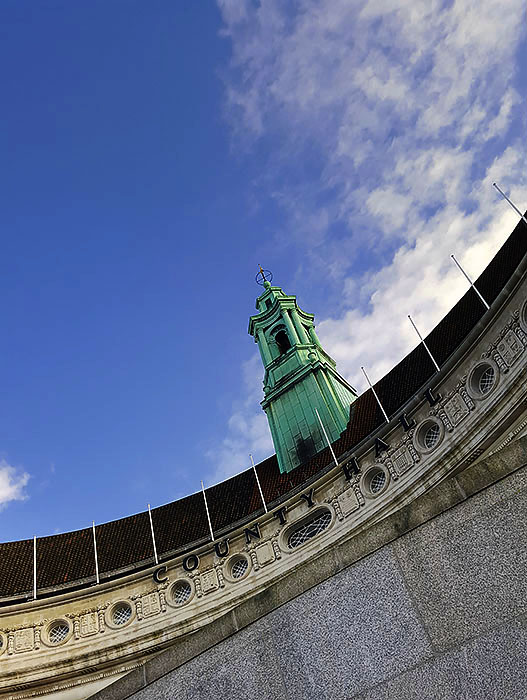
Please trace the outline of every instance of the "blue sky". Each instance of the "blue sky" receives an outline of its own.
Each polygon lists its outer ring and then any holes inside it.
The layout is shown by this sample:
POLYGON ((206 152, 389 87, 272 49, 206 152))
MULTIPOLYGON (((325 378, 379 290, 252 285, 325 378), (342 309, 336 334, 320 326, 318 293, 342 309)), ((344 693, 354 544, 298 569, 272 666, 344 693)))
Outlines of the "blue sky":
POLYGON ((353 2, 337 0, 183 2, 128 0, 3 0, 0 5, 2 110, 0 116, 1 181, 0 370, 0 519, 2 540, 50 534, 116 518, 177 498, 247 467, 249 451, 261 460, 273 451, 260 402, 262 368, 247 326, 258 290, 253 278, 259 263, 273 270, 275 281, 317 317, 319 333, 346 378, 361 389, 360 364, 376 380, 416 344, 405 314, 410 313, 426 333, 467 288, 448 257, 454 251, 473 275, 482 269, 517 221, 490 186, 495 179, 526 208, 525 135, 526 50, 523 2, 497 2, 353 2))

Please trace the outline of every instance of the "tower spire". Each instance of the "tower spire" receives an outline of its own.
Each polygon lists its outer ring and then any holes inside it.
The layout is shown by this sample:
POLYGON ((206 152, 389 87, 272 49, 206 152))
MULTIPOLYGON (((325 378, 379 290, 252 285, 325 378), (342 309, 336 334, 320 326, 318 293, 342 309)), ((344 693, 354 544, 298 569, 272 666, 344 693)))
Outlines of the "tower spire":
POLYGON ((273 276, 272 272, 268 270, 264 270, 260 264, 259 266, 259 271, 256 275, 255 279, 258 284, 267 288, 269 287, 271 282, 272 282, 273 276))
POLYGON ((281 472, 289 472, 326 446, 325 440, 320 428, 321 419, 332 443, 348 425, 350 404, 356 399, 356 392, 336 370, 336 363, 323 349, 315 332, 314 317, 299 308, 295 296, 286 295, 280 287, 271 285, 272 273, 260 266, 255 280, 265 289, 255 302, 258 313, 250 318, 249 331, 258 345, 264 369, 264 396, 262 406, 267 416, 281 472))

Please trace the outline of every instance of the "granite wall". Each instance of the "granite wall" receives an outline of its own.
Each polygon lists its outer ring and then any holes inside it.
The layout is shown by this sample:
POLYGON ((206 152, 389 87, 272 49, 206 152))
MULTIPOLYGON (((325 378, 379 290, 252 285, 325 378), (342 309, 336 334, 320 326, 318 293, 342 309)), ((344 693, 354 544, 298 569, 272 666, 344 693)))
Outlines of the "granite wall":
MULTIPOLYGON (((261 700, 349 700, 508 699, 527 699, 527 551, 526 530, 527 504, 527 467, 521 467, 469 497, 462 492, 456 505, 441 504, 442 512, 313 586, 309 571, 299 572, 305 590, 246 626, 242 611, 232 611, 230 618, 209 627, 210 647, 200 654, 199 638, 193 634, 180 648, 167 651, 95 696, 105 700, 121 700, 127 696, 136 700, 238 698, 261 700)), ((447 492, 463 491, 463 478, 437 492, 437 499, 444 499, 447 492)), ((491 463, 474 466, 474 474, 497 468, 491 463)), ((265 595, 253 604, 269 608, 265 595)), ((328 552, 326 558, 339 558, 338 552, 328 552)), ((474 476, 465 477, 467 489, 474 476)), ((427 496, 433 504, 434 491, 427 496)), ((521 455, 527 448, 524 438, 521 455)))

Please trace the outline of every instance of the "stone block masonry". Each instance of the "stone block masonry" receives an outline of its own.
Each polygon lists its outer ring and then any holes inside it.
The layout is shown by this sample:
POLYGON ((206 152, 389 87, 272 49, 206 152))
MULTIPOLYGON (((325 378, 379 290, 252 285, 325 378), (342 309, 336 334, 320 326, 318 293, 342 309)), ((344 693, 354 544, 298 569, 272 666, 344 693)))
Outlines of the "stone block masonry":
POLYGON ((330 550, 311 567, 308 562, 279 583, 187 639, 178 640, 173 647, 94 696, 98 700, 148 700, 177 697, 193 700, 217 697, 243 697, 256 700, 451 700, 527 699, 527 550, 526 546, 527 485, 527 438, 522 438, 495 454, 445 481, 413 503, 360 534, 330 550))

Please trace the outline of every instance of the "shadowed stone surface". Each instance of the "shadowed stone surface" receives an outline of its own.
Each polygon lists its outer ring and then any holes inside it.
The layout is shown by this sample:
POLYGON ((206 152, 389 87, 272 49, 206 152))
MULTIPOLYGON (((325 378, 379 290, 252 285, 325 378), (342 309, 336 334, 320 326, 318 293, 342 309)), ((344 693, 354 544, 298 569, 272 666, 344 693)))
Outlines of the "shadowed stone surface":
POLYGON ((527 626, 520 620, 505 624, 501 629, 432 660, 355 698, 359 700, 502 700, 516 699, 521 700, 527 697, 527 626))
POLYGON ((501 623, 527 611, 527 548, 525 544, 525 524, 527 517, 527 495, 525 473, 518 473, 510 477, 509 483, 500 490, 482 492, 461 508, 455 508, 421 528, 397 540, 393 545, 406 581, 435 647, 444 650, 472 637, 479 635, 501 623))
POLYGON ((218 694, 251 698, 286 698, 290 700, 345 699, 389 676, 394 676, 429 657, 433 651, 413 608, 390 548, 384 548, 358 564, 310 590, 272 613, 134 695, 137 700, 178 697, 190 700, 213 697, 218 694))
POLYGON ((527 514, 527 467, 519 468, 527 455, 527 438, 513 449, 487 461, 488 469, 504 476, 492 484, 483 463, 462 474, 464 487, 451 488, 457 477, 429 492, 409 512, 422 514, 423 504, 430 509, 434 492, 442 496, 441 513, 399 537, 392 536, 401 515, 389 517, 361 535, 301 567, 279 583, 189 637, 176 640, 168 650, 94 696, 100 700, 173 700, 194 700, 221 697, 240 697, 257 700, 481 700, 527 700, 527 549, 525 541, 525 521, 527 514), (518 453, 515 472, 504 463, 504 456, 518 453), (370 554, 357 561, 357 552, 369 550, 370 554), (459 503, 462 492, 475 494, 459 503))
POLYGON ((289 683, 287 697, 293 700, 312 698, 344 699, 388 677, 396 675, 432 655, 431 646, 413 608, 390 548, 386 547, 327 581, 310 590, 268 616, 276 650, 289 683))
POLYGON ((281 700, 287 696, 280 666, 266 621, 264 620, 229 638, 228 642, 218 645, 147 687, 133 696, 139 700, 194 700, 207 698, 253 698, 264 697, 269 700, 281 700))

